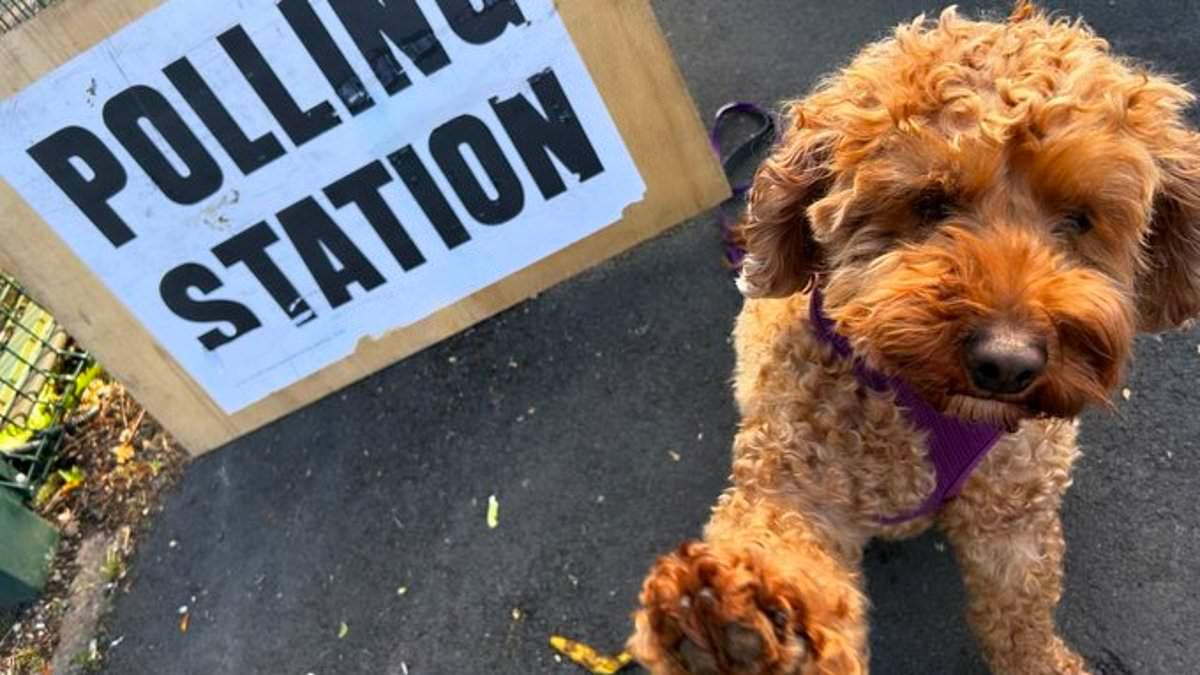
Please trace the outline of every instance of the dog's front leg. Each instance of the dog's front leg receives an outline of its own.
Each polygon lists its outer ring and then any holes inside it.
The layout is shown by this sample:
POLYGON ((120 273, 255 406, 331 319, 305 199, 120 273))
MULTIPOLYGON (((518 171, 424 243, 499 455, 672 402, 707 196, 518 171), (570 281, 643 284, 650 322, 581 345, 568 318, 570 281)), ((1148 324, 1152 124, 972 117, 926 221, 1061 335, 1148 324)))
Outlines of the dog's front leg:
POLYGON ((734 487, 722 497, 706 530, 704 542, 690 542, 658 561, 645 582, 630 649, 654 675, 861 675, 867 671, 865 602, 857 563, 842 562, 831 552, 835 549, 799 510, 775 497, 748 494, 734 487))
POLYGON ((943 527, 955 548, 968 594, 968 617, 990 667, 998 675, 1038 675, 1083 674, 1088 672, 1084 660, 1068 646, 1057 633, 1053 615, 1062 593, 1064 539, 1056 500, 1053 506, 1030 510, 1018 518, 996 518, 996 509, 969 497, 952 503, 943 516, 943 527))

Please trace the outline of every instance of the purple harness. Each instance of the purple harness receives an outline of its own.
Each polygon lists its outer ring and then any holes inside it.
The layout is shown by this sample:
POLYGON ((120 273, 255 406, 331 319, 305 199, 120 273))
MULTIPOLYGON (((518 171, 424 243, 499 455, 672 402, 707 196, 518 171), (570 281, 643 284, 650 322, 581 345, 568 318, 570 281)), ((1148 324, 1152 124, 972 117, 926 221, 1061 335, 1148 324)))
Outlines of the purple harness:
POLYGON ((855 370, 859 380, 876 391, 891 390, 911 423, 918 429, 927 433, 928 460, 935 466, 937 482, 935 489, 920 507, 911 512, 895 516, 877 518, 882 525, 893 525, 902 523, 933 513, 958 494, 966 480, 1004 433, 1000 428, 985 424, 965 422, 939 412, 918 396, 908 383, 900 378, 885 375, 868 367, 855 356, 847 339, 835 332, 833 321, 823 312, 823 300, 819 289, 814 289, 810 301, 810 317, 814 334, 819 341, 830 346, 839 357, 855 359, 855 370))

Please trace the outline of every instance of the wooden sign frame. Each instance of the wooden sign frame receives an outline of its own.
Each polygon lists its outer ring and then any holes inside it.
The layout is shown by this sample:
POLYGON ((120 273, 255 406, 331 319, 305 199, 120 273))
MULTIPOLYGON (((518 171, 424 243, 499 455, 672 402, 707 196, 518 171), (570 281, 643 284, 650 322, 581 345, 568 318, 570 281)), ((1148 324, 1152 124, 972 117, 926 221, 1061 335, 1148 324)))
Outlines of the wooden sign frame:
MULTIPOLYGON (((487 318, 728 198, 731 189, 707 142, 705 131, 648 0, 557 0, 558 10, 646 185, 645 199, 626 208, 620 221, 412 325, 391 331, 377 340, 362 340, 353 354, 230 416, 223 411, 8 183, 0 179, 0 268, 12 274, 194 454, 205 453, 487 318)), ((64 1, 0 38, 0 101, 11 96, 163 3, 159 0, 64 1)))

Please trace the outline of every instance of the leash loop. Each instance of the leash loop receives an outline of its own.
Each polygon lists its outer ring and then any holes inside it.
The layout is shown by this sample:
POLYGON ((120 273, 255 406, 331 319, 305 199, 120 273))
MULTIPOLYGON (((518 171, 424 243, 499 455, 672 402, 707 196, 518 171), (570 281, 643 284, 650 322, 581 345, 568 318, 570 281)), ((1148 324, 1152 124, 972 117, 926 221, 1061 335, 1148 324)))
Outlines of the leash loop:
POLYGON ((736 272, 745 254, 736 230, 737 218, 733 213, 745 199, 752 181, 734 182, 733 174, 741 165, 768 148, 776 141, 778 134, 778 125, 774 116, 755 103, 736 100, 723 106, 716 112, 710 136, 710 145, 732 186, 732 197, 723 203, 718 208, 726 264, 736 272), (747 139, 736 145, 726 155, 722 131, 729 121, 742 116, 758 122, 747 139))

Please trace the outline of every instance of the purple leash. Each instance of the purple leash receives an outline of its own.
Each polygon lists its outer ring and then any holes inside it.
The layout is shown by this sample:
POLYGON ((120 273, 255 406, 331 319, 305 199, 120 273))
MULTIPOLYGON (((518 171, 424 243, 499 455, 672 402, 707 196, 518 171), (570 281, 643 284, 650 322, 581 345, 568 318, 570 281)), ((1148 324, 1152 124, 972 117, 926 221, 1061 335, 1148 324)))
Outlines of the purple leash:
POLYGON ((748 102, 733 102, 723 106, 716 112, 709 143, 731 182, 733 196, 718 208, 726 263, 736 271, 740 266, 744 254, 733 231, 737 220, 729 213, 746 197, 751 185, 750 181, 738 183, 732 181, 732 173, 738 166, 774 143, 777 136, 777 125, 774 117, 758 105, 748 102), (728 155, 724 155, 721 133, 724 122, 738 116, 746 117, 758 121, 758 125, 749 138, 734 148, 728 155))

